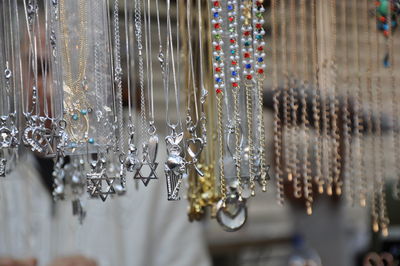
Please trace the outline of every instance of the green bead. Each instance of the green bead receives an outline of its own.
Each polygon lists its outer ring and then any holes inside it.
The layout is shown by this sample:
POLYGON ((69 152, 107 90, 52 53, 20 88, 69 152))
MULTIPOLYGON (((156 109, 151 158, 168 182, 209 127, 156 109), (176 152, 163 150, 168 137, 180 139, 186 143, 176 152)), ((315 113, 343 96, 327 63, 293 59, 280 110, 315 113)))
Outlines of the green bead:
POLYGON ((86 115, 88 111, 85 109, 83 109, 80 111, 82 115, 86 115))
POLYGON ((262 18, 262 13, 256 13, 256 17, 258 18, 262 18))
POLYGON ((234 28, 230 28, 229 30, 230 32, 234 32, 235 29, 234 28))
POLYGON ((379 13, 383 16, 387 16, 389 14, 389 10, 390 4, 388 0, 381 0, 378 9, 377 9, 379 13))
POLYGON ((218 39, 222 38, 221 37, 221 35, 219 34, 215 34, 215 38, 218 39))

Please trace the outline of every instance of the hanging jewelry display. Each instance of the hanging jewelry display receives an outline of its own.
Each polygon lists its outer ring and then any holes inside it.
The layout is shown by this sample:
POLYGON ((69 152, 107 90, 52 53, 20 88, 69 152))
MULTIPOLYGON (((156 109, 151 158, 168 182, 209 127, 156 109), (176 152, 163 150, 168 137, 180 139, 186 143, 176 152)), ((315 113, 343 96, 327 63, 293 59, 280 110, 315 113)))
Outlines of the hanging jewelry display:
POLYGON ((16 19, 18 15, 16 7, 16 1, 8 1, 8 3, 3 1, 0 5, 0 9, 2 14, 2 18, 0 22, 0 65, 3 72, 0 79, 0 85, 2 88, 0 94, 0 177, 3 177, 12 170, 17 161, 17 149, 19 145, 20 134, 19 133, 20 96, 21 86, 21 69, 19 39, 19 26, 16 19))

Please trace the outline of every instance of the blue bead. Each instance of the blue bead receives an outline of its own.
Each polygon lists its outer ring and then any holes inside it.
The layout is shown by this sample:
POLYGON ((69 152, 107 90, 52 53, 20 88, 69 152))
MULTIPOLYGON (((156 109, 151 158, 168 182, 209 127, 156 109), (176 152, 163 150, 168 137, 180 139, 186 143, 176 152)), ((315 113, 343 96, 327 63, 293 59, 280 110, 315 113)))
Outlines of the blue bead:
POLYGON ((262 57, 258 58, 257 61, 261 63, 262 62, 264 61, 262 57))
POLYGON ((78 115, 77 114, 73 114, 72 117, 73 120, 78 120, 78 115))
POLYGON ((76 148, 77 146, 78 145, 74 142, 71 142, 69 146, 72 148, 76 148))
POLYGON ((83 109, 80 111, 82 115, 86 115, 88 111, 85 109, 83 109))
POLYGON ((221 57, 220 56, 216 56, 215 60, 216 58, 216 61, 220 61, 221 57))
POLYGON ((237 76, 237 72, 236 71, 232 71, 232 76, 237 76))
POLYGON ((219 13, 218 12, 214 12, 213 16, 215 17, 213 18, 218 18, 219 17, 219 13))
POLYGON ((256 39, 262 39, 262 35, 258 35, 257 34, 256 39))
POLYGON ((248 69, 252 68, 251 67, 251 64, 247 64, 244 66, 248 69))
POLYGON ((235 54, 235 50, 231 50, 231 54, 235 54))
POLYGON ((89 138, 88 141, 91 145, 92 144, 95 142, 93 138, 89 138))
POLYGON ((219 83, 223 81, 222 80, 219 76, 217 79, 216 77, 216 81, 219 83))
POLYGON ((228 5, 228 10, 233 10, 233 6, 232 5, 228 5))
POLYGON ((388 24, 383 24, 383 30, 389 30, 389 28, 388 24))

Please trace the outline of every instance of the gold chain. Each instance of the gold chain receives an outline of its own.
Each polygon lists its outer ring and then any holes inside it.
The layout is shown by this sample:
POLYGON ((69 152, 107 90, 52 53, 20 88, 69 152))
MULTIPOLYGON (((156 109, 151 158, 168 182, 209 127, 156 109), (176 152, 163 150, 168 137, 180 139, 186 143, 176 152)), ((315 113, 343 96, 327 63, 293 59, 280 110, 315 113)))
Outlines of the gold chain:
POLYGON ((321 145, 322 141, 321 134, 320 113, 321 115, 320 106, 320 88, 318 76, 320 71, 318 62, 317 43, 317 37, 316 6, 316 0, 311 0, 312 26, 312 41, 311 39, 312 55, 313 81, 315 88, 312 99, 313 113, 314 124, 316 136, 316 141, 314 141, 314 150, 316 158, 316 168, 315 175, 314 179, 318 186, 318 191, 321 195, 324 190, 324 179, 322 175, 322 163, 321 165, 322 157, 322 152, 321 145))
POLYGON ((294 196, 299 199, 302 195, 301 177, 298 170, 299 161, 298 160, 298 136, 298 124, 297 119, 298 105, 296 88, 297 84, 297 53, 296 30, 296 0, 291 0, 290 7, 290 31, 291 53, 291 62, 292 68, 290 90, 290 97, 291 117, 290 144, 291 145, 290 152, 290 163, 291 169, 293 176, 293 180, 294 196))
POLYGON ((277 11, 277 0, 271 0, 271 9, 272 31, 272 59, 274 68, 273 69, 273 85, 272 89, 274 93, 273 94, 274 116, 274 144, 275 174, 277 185, 277 198, 280 205, 284 205, 284 181, 282 167, 281 159, 282 145, 282 129, 280 115, 280 107, 279 98, 281 94, 278 88, 277 58, 277 46, 276 41, 278 36, 277 33, 276 13, 277 11))
POLYGON ((304 197, 305 195, 307 212, 310 216, 312 213, 313 194, 312 187, 312 180, 310 168, 309 151, 309 129, 308 131, 309 123, 307 111, 307 105, 305 89, 307 83, 309 83, 308 68, 308 53, 306 41, 307 34, 306 25, 306 0, 301 0, 300 7, 301 14, 301 18, 302 50, 303 67, 305 82, 304 80, 300 86, 300 90, 302 109, 301 117, 302 125, 302 130, 304 135, 303 144, 303 161, 302 165, 303 183, 304 197))

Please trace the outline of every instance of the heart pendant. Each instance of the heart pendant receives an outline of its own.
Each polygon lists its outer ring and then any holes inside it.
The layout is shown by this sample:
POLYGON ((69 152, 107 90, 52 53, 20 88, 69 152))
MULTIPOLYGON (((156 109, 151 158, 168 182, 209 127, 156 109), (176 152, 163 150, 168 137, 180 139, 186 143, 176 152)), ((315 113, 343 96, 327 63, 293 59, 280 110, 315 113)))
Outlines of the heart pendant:
POLYGON ((204 145, 203 140, 200 138, 192 138, 187 140, 187 151, 191 158, 195 159, 196 158, 200 155, 203 149, 204 145))

